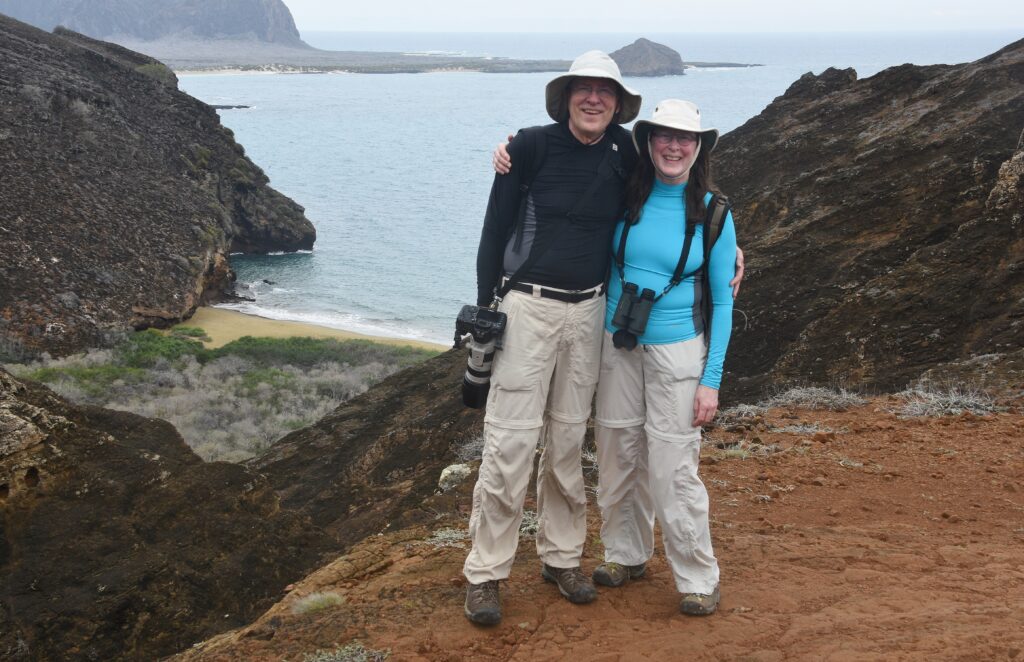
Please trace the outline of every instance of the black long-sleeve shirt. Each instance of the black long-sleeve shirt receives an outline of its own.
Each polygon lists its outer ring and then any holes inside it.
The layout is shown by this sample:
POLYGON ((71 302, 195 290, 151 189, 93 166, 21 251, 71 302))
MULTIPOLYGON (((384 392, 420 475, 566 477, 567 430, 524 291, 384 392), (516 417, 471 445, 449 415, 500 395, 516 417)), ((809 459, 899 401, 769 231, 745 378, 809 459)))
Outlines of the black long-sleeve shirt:
POLYGON ((602 141, 586 146, 574 137, 565 122, 520 131, 508 147, 512 160, 512 170, 506 175, 496 175, 491 190, 477 257, 478 305, 489 305, 501 275, 512 275, 531 252, 549 244, 529 270, 517 280, 564 289, 587 289, 604 281, 608 268, 612 233, 624 210, 626 174, 635 166, 636 156, 629 132, 618 125, 610 125, 602 141), (534 168, 538 137, 542 131, 545 143, 543 162, 524 197, 521 187, 526 173, 534 168), (570 218, 570 214, 597 176, 603 180, 587 203, 570 218))

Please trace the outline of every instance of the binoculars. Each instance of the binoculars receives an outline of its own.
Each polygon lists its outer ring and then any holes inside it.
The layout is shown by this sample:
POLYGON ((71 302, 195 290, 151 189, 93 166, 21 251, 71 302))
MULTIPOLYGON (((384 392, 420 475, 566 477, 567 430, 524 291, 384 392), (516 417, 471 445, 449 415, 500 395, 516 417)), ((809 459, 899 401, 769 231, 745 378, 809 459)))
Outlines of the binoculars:
POLYGON ((643 335, 655 300, 655 292, 645 287, 638 295, 638 286, 634 283, 627 282, 623 284, 623 289, 612 319, 612 325, 617 328, 612 337, 614 347, 631 350, 636 347, 639 336, 643 335))

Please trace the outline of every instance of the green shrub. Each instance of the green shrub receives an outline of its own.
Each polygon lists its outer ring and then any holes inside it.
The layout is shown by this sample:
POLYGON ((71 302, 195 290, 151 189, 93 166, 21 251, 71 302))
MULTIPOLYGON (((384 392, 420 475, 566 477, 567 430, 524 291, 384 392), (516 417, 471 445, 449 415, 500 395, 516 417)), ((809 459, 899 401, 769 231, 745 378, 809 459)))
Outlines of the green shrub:
POLYGON ((208 337, 204 329, 197 327, 180 325, 173 328, 171 331, 171 336, 178 336, 203 339, 208 337))
POLYGON ((153 329, 149 329, 132 335, 125 344, 118 348, 120 359, 126 366, 142 368, 155 366, 161 359, 172 363, 185 356, 199 356, 205 352, 202 344, 194 340, 173 336, 167 336, 153 329))

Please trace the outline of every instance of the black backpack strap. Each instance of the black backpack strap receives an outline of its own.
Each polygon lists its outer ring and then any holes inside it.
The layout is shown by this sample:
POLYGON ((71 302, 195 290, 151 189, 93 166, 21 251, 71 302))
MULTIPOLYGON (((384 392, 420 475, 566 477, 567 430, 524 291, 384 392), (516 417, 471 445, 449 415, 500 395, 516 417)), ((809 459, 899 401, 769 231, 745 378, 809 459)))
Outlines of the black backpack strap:
MULTIPOLYGON (((682 281, 685 266, 695 233, 695 226, 687 221, 683 221, 686 223, 684 240, 679 259, 669 283, 653 301, 657 302, 682 281)), ((624 260, 627 238, 631 224, 626 221, 621 234, 618 247, 614 257, 614 261, 619 273, 620 280, 625 284, 624 273, 624 260)))
MULTIPOLYGON (((569 223, 578 217, 586 205, 601 186, 605 185, 607 178, 604 173, 613 169, 611 153, 617 152, 618 147, 613 141, 609 141, 597 170, 598 175, 594 177, 589 186, 567 215, 569 223)), ((505 283, 496 290, 496 298, 500 300, 504 298, 514 284, 518 282, 522 275, 528 272, 561 235, 568 223, 562 223, 548 239, 539 246, 534 244, 528 257, 512 275, 508 277, 505 283)), ((537 172, 533 172, 528 183, 532 184, 532 180, 537 172)), ((529 185, 524 191, 524 205, 529 185)))
POLYGON ((726 219, 731 209, 728 198, 720 194, 714 194, 708 206, 704 224, 703 239, 703 251, 704 259, 702 267, 703 271, 701 311, 705 344, 710 344, 710 330, 713 306, 712 302, 710 282, 710 258, 711 252, 720 235, 726 219))

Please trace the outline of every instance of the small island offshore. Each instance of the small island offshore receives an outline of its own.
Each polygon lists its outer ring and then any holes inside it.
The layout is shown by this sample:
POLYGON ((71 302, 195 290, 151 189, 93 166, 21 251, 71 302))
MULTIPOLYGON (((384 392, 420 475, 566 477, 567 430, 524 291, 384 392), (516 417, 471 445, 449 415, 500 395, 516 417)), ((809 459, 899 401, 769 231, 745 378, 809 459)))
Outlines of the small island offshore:
MULTIPOLYGON (((230 71, 300 73, 421 73, 445 71, 469 71, 491 73, 518 73, 564 71, 570 64, 564 60, 534 60, 368 51, 331 51, 314 48, 302 41, 291 14, 282 0, 214 0, 202 3, 195 11, 186 0, 134 2, 124 6, 113 0, 78 2, 70 0, 0 0, 0 12, 48 31, 60 26, 91 37, 109 41, 155 58, 175 71, 204 72, 230 71)), ((683 62, 678 54, 664 46, 642 39, 614 54, 624 75, 661 75, 682 74, 688 67, 744 67, 757 65, 720 62, 683 62)))
MULTIPOLYGON (((458 391, 466 369, 466 351, 396 344, 204 307, 231 299, 234 255, 308 251, 318 239, 301 203, 278 192, 210 106, 178 90, 176 73, 154 57, 82 33, 89 25, 72 0, 0 0, 0 12, 37 13, 46 30, 0 15, 0 495, 0 660, 290 660, 294 662, 611 659, 1021 659, 1019 604, 1024 603, 1024 333, 1024 39, 963 65, 895 66, 865 79, 849 68, 807 73, 718 143, 716 174, 733 202, 748 259, 721 411, 700 449, 702 474, 714 504, 712 534, 724 569, 721 610, 698 623, 677 615, 672 574, 660 545, 643 577, 583 608, 570 605, 537 575, 537 495, 529 491, 513 576, 504 586, 506 620, 484 632, 462 618, 468 519, 482 451, 483 412, 464 407, 458 391)), ((218 21, 216 11, 239 3, 209 0, 200 21, 215 35, 243 33, 293 51, 304 50, 277 0, 247 0, 253 21, 218 21)), ((104 18, 151 41, 181 32, 172 18, 191 2, 171 1, 164 12, 134 12, 128 2, 104 18)), ((589 573, 603 560, 593 443, 587 440, 582 459, 592 516, 582 563, 589 573)), ((682 59, 643 41, 617 55, 634 71, 678 71, 682 59)))

